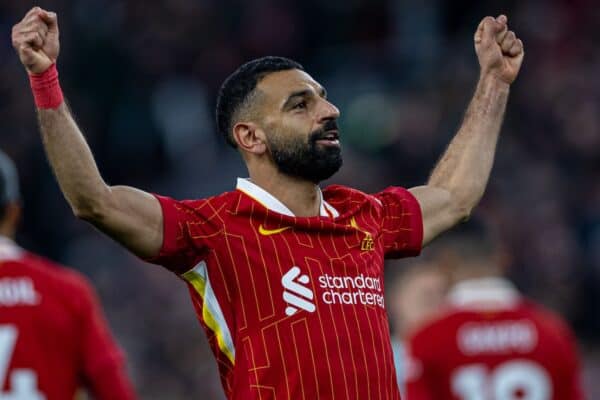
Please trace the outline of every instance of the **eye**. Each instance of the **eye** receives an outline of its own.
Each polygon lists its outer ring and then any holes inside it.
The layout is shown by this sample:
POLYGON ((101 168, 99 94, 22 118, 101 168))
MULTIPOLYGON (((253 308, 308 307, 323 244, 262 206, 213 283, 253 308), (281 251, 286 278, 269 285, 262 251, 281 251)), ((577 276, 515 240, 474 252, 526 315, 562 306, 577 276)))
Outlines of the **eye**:
POLYGON ((293 109, 305 109, 307 107, 307 103, 306 101, 302 101, 293 106, 293 109))

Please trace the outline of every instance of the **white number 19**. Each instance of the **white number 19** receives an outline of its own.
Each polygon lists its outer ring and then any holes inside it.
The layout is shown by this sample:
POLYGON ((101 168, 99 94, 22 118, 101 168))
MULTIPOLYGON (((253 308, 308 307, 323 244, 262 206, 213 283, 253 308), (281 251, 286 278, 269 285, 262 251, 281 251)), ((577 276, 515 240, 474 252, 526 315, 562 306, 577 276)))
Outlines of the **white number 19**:
POLYGON ((552 394, 552 385, 547 373, 542 367, 535 363, 527 360, 518 360, 501 364, 491 371, 484 365, 480 364, 469 365, 458 369, 452 378, 452 391, 463 400, 551 400, 552 394))
POLYGON ((18 335, 18 331, 16 327, 12 325, 0 325, 0 400, 46 400, 46 398, 37 388, 37 375, 33 370, 27 369, 15 369, 10 376, 11 392, 3 392, 2 389, 5 385, 5 382, 8 377, 8 368, 16 343, 18 335))

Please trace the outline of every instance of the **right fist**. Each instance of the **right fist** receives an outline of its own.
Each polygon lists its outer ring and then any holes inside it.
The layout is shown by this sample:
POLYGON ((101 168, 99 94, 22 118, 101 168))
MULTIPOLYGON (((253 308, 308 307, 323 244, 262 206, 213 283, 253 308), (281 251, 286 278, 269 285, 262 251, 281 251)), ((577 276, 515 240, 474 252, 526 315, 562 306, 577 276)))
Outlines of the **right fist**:
POLYGON ((59 52, 59 32, 58 28, 57 17, 55 13, 46 11, 38 7, 33 7, 25 16, 22 21, 15 25, 12 30, 12 43, 19 56, 20 60, 30 74, 40 74, 47 70, 50 66, 56 62, 59 52))

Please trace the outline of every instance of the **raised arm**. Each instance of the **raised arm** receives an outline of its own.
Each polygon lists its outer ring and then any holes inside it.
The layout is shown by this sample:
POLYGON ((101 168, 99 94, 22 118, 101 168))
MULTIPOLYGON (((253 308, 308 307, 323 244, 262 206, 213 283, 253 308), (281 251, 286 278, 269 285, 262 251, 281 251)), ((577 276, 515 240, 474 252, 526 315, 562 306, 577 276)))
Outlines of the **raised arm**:
POLYGON ((423 215, 424 233, 423 246, 438 235, 461 221, 466 220, 483 195, 492 167, 496 145, 504 115, 510 86, 517 76, 524 57, 523 44, 512 31, 508 31, 506 16, 502 15, 497 18, 487 17, 482 20, 474 36, 475 47, 481 69, 479 82, 460 128, 433 171, 426 185, 410 189, 420 203, 423 215))
POLYGON ((88 221, 141 257, 152 257, 158 253, 162 244, 162 212, 157 199, 148 193, 133 188, 122 186, 108 186, 101 177, 92 154, 68 107, 62 99, 57 75, 52 76, 59 51, 59 34, 56 14, 34 7, 12 30, 12 41, 21 61, 32 78, 41 133, 44 145, 49 161, 63 193, 73 211, 78 217, 88 221))

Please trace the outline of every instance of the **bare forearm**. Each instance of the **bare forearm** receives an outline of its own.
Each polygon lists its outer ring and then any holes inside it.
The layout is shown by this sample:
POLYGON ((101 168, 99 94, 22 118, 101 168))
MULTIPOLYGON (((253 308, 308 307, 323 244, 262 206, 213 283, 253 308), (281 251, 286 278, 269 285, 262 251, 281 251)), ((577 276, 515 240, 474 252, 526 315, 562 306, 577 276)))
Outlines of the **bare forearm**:
POLYGON ((420 205, 423 219, 423 245, 459 222, 467 219, 483 194, 491 171, 497 142, 506 107, 510 86, 518 75, 524 56, 523 42, 513 32, 508 30, 508 19, 504 14, 494 18, 490 16, 483 18, 474 35, 474 44, 481 70, 480 80, 461 127, 434 169, 427 184, 410 189, 420 205))
POLYGON ((162 213, 157 200, 152 195, 137 189, 125 186, 108 186, 103 180, 98 170, 91 151, 65 103, 57 109, 39 109, 38 114, 44 146, 50 163, 63 193, 76 215, 86 220, 111 237, 142 257, 155 256, 162 245, 162 213))
POLYGON ((156 255, 161 248, 163 237, 163 221, 162 212, 159 202, 153 195, 137 189, 125 186, 109 187, 103 180, 99 172, 90 149, 64 101, 58 80, 56 65, 60 47, 58 22, 56 14, 34 6, 12 30, 12 43, 23 65, 29 74, 44 145, 49 161, 64 195, 77 216, 90 222, 117 241, 142 257, 151 257, 156 255))
POLYGON ((496 146, 504 115, 509 92, 509 85, 491 76, 485 76, 480 79, 473 98, 468 108, 461 127, 431 174, 428 185, 449 190, 459 205, 468 213, 477 204, 484 192, 492 168, 496 146))
POLYGON ((96 202, 103 198, 109 189, 101 177, 91 152, 80 130, 75 122, 67 106, 64 102, 58 109, 38 109, 38 116, 43 143, 50 163, 62 191, 67 200, 76 214, 93 213, 96 202))

